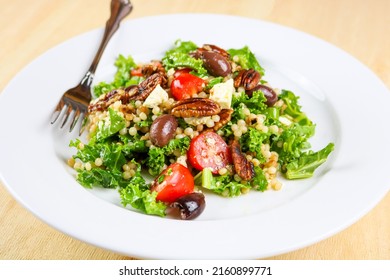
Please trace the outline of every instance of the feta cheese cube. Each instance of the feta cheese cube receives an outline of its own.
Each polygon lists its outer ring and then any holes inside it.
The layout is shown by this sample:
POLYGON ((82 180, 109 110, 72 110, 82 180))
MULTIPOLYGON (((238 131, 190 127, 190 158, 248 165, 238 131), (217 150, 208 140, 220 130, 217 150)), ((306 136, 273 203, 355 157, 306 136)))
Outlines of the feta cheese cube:
POLYGON ((222 109, 227 109, 231 108, 231 103, 233 94, 235 91, 233 79, 230 79, 226 81, 227 82, 217 84, 212 87, 210 91, 210 99, 216 102, 220 105, 222 109))
POLYGON ((168 100, 168 93, 159 85, 156 86, 156 87, 150 94, 146 99, 143 104, 143 106, 150 108, 153 108, 168 100))

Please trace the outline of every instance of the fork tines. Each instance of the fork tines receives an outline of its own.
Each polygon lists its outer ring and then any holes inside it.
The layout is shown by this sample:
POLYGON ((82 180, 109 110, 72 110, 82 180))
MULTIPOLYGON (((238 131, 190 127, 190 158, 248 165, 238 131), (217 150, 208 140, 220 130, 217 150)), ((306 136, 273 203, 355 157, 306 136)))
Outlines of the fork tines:
MULTIPOLYGON (((68 120, 72 120, 69 128, 69 132, 72 132, 81 116, 83 120, 86 115, 87 110, 84 105, 78 103, 65 96, 59 101, 52 115, 51 120, 51 124, 54 124, 60 117, 62 114, 62 123, 60 128, 63 128, 68 121, 68 120)), ((83 131, 84 126, 82 121, 80 127, 79 134, 81 135, 83 131)))

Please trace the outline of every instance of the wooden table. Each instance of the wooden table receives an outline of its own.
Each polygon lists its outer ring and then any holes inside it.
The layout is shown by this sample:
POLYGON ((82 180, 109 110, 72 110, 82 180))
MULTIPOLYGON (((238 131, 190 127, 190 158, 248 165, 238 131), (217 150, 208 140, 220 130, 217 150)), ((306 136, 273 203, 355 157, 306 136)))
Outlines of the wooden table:
MULTIPOLYGON (((192 12, 218 13, 243 16, 270 21, 295 28, 319 37, 349 52, 371 69, 390 87, 390 0, 384 0, 300 0, 132 0, 135 7, 129 19, 158 14, 192 12)), ((109 0, 36 0, 32 1, 18 0, 0 0, 0 91, 4 88, 14 75, 33 59, 50 48, 74 36, 98 27, 103 27, 108 14, 109 0)), ((0 259, 132 259, 78 241, 51 228, 39 220, 17 203, 0 183, 0 259)), ((271 259, 390 259, 390 192, 377 206, 358 222, 334 236, 316 244, 293 252, 274 257, 271 259)), ((8 137, 2 131, 0 137, 8 137)))

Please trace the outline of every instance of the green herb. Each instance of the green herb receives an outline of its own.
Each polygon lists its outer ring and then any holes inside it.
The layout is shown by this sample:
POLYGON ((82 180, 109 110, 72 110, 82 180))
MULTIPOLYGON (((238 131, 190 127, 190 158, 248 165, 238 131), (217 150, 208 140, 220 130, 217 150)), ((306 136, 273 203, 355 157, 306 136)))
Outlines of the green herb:
POLYGON ((251 184, 254 189, 258 191, 264 191, 267 189, 268 183, 264 172, 260 167, 256 166, 254 168, 255 174, 254 178, 251 180, 251 184))
POLYGON ((190 68, 194 70, 196 74, 202 77, 207 75, 207 71, 203 66, 203 61, 199 59, 196 59, 187 54, 183 53, 173 53, 163 58, 162 61, 167 70, 168 70, 172 68, 190 68))
POLYGON ((196 176, 195 180, 195 184, 211 191, 217 194, 227 197, 232 197, 241 195, 241 188, 248 188, 251 186, 241 184, 235 181, 234 180, 231 175, 213 176, 209 168, 205 168, 196 176))
POLYGON ((166 154, 170 155, 171 154, 176 150, 179 150, 182 155, 186 153, 189 147, 191 139, 188 136, 177 139, 173 139, 169 141, 167 145, 163 147, 164 150, 166 154))
POLYGON ((202 187, 211 191, 217 194, 227 197, 233 197, 241 195, 243 191, 253 188, 258 191, 262 191, 266 190, 268 183, 265 177, 263 170, 258 167, 255 167, 255 177, 249 182, 238 182, 234 180, 232 174, 221 175, 223 176, 216 175, 214 176, 209 168, 205 168, 194 177, 195 185, 202 187))
POLYGON ((137 65, 131 56, 126 57, 120 54, 114 63, 117 68, 116 75, 115 73, 114 79, 111 83, 101 82, 94 87, 94 93, 97 97, 118 88, 125 87, 136 84, 140 83, 140 77, 136 76, 132 77, 130 74, 131 70, 137 67, 137 65))
POLYGON ((139 210, 144 213, 152 215, 165 216, 165 211, 167 207, 165 204, 156 200, 157 192, 150 192, 150 185, 146 183, 140 172, 141 168, 139 164, 133 161, 137 166, 137 170, 135 176, 131 177, 127 185, 123 188, 119 189, 119 192, 124 206, 130 205, 134 208, 139 210))
POLYGON ((102 119, 104 120, 99 121, 98 126, 96 132, 93 139, 99 142, 115 134, 127 126, 124 118, 117 112, 114 110, 110 108, 108 108, 109 115, 109 119, 107 120, 102 119))
POLYGON ((196 50, 198 47, 194 42, 190 41, 183 41, 179 39, 175 41, 174 46, 173 48, 167 51, 166 50, 165 56, 170 55, 174 53, 183 53, 187 54, 191 52, 196 50))
POLYGON ((228 52, 232 58, 236 61, 237 58, 237 63, 245 69, 253 69, 259 72, 262 77, 264 74, 264 70, 260 65, 255 56, 251 51, 248 46, 246 46, 240 49, 229 49, 228 52))
POLYGON ((70 142, 69 147, 74 147, 77 149, 77 153, 72 157, 75 159, 79 159, 83 162, 93 162, 98 158, 100 157, 100 152, 102 148, 101 146, 105 144, 90 145, 88 144, 83 144, 80 139, 75 139, 70 142))
POLYGON ((154 148, 149 149, 147 161, 147 165, 149 169, 149 173, 153 176, 160 174, 164 167, 166 160, 165 152, 163 148, 156 147, 154 148))
POLYGON ((281 94, 279 95, 279 99, 283 100, 286 107, 283 113, 288 115, 292 117, 294 122, 295 122, 301 125, 311 125, 312 121, 308 118, 306 114, 301 111, 301 107, 298 102, 299 98, 299 97, 294 94, 293 92, 285 90, 282 90, 281 94))
POLYGON ((196 75, 202 76, 207 76, 207 70, 203 66, 203 62, 201 59, 197 59, 189 55, 190 52, 197 49, 197 45, 190 41, 184 42, 178 39, 175 43, 175 47, 167 51, 162 59, 162 62, 166 70, 183 67, 184 68, 191 68, 196 75))
POLYGON ((111 170, 115 170, 120 171, 122 167, 126 162, 126 159, 122 149, 123 146, 117 145, 114 143, 106 142, 108 143, 83 144, 81 149, 80 146, 81 141, 77 139, 77 140, 71 142, 69 146, 78 148, 77 153, 72 157, 75 159, 79 159, 85 163, 90 162, 94 162, 97 158, 101 158, 104 166, 105 166, 111 170))
POLYGON ((262 113, 267 109, 267 105, 265 104, 266 100, 265 96, 264 95, 261 91, 254 91, 251 97, 250 97, 244 92, 242 92, 238 94, 233 95, 232 100, 232 106, 234 109, 240 106, 239 103, 243 104, 249 109, 251 113, 257 114, 261 114, 262 113))
POLYGON ((266 117, 264 124, 268 126, 271 125, 276 125, 280 126, 279 115, 280 117, 280 107, 268 107, 263 112, 266 117))
POLYGON ((153 122, 152 115, 150 115, 152 114, 148 115, 146 120, 141 120, 141 121, 137 123, 138 127, 142 128, 145 127, 150 127, 153 122))
POLYGON ((160 184, 164 181, 165 177, 165 175, 160 175, 157 180, 158 184, 160 184))
POLYGON ((298 159, 291 162, 286 166, 287 171, 285 176, 289 179, 300 179, 312 177, 315 170, 322 164, 326 161, 328 156, 334 149, 334 143, 329 143, 326 147, 317 152, 313 153, 306 153, 301 155, 298 159))
POLYGON ((267 141, 268 141, 269 135, 269 134, 250 127, 247 133, 243 134, 241 138, 240 139, 240 145, 243 152, 245 152, 249 151, 254 153, 256 158, 262 163, 266 161, 261 151, 261 145, 267 141))
POLYGON ((315 129, 315 125, 307 125, 303 126, 298 124, 293 124, 290 128, 285 128, 283 132, 277 137, 274 140, 271 147, 271 150, 276 151, 279 155, 279 162, 283 165, 295 160, 300 157, 303 152, 310 147, 310 143, 308 141, 309 138, 314 135, 315 129))
POLYGON ((185 154, 189 147, 190 141, 190 137, 182 137, 184 138, 170 140, 166 146, 162 147, 155 147, 149 150, 148 154, 147 165, 149 169, 149 173, 154 176, 162 172, 164 166, 167 162, 168 156, 172 155, 175 150, 179 150, 181 154, 185 154))
POLYGON ((242 190, 251 188, 252 187, 248 184, 243 184, 239 182, 235 181, 231 175, 225 175, 221 176, 214 176, 214 182, 211 187, 210 189, 214 192, 223 196, 232 197, 238 196, 242 194, 242 190))
POLYGON ((122 148, 122 152, 127 156, 125 157, 131 158, 138 154, 146 153, 148 151, 148 147, 146 145, 146 141, 144 140, 137 140, 133 142, 128 142, 128 143, 123 145, 122 148))
POLYGON ((118 171, 102 169, 103 168, 93 168, 89 171, 85 170, 78 170, 77 181, 83 186, 87 188, 97 187, 110 188, 116 188, 119 186, 124 186, 126 183, 122 177, 122 173, 118 171))

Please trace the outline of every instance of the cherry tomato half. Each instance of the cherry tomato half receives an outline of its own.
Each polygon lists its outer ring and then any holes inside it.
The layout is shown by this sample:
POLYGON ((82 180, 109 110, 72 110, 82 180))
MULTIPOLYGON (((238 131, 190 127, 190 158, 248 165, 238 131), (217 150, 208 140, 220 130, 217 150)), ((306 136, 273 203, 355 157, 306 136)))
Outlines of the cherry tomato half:
POLYGON ((179 76, 184 73, 189 73, 193 70, 190 68, 184 68, 176 70, 174 74, 173 75, 174 79, 175 78, 179 76))
POLYGON ((231 156, 229 148, 225 141, 216 133, 212 131, 208 131, 201 134, 191 140, 190 146, 187 154, 189 162, 194 168, 198 170, 202 170, 208 166, 215 175, 219 170, 227 165, 231 162, 231 156))
POLYGON ((170 87, 172 95, 176 100, 180 100, 190 98, 195 94, 201 92, 205 85, 205 81, 198 77, 187 72, 188 70, 184 69, 182 70, 178 70, 179 74, 174 74, 175 77, 172 82, 170 87))
POLYGON ((190 171, 186 167, 181 164, 177 163, 173 163, 158 176, 154 181, 151 188, 151 191, 156 191, 158 194, 156 198, 157 200, 168 203, 172 203, 182 196, 194 192, 194 179, 190 171))
POLYGON ((140 67, 133 69, 130 71, 131 76, 136 76, 141 77, 143 76, 142 72, 142 68, 140 67))

